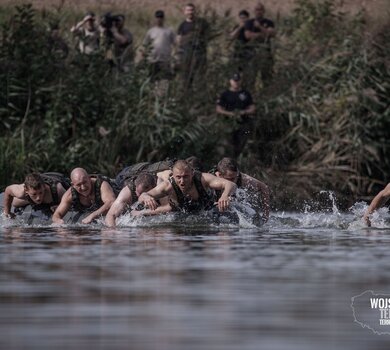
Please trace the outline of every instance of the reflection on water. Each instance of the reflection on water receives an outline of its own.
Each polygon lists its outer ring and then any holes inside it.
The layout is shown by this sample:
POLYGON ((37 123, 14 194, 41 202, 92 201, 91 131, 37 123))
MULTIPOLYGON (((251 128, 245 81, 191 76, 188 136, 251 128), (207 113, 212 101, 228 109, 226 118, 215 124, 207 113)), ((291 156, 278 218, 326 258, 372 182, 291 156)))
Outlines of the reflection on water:
POLYGON ((115 230, 99 227, 16 227, 2 225, 0 229, 0 349, 168 349, 322 349, 388 349, 390 336, 379 336, 353 322, 350 298, 368 289, 390 293, 389 247, 390 243, 390 225, 372 229, 363 228, 354 215, 337 213, 309 214, 275 214, 263 228, 244 229, 236 227, 201 226, 176 223, 137 227, 121 227, 115 230))

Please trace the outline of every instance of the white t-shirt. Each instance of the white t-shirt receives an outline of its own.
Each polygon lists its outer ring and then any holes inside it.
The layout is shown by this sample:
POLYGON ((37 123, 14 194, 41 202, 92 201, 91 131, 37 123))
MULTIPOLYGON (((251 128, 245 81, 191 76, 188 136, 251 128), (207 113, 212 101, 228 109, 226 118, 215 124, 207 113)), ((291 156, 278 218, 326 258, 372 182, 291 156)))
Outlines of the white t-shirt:
POLYGON ((80 30, 76 33, 80 38, 79 45, 79 49, 81 53, 90 54, 95 52, 99 50, 99 41, 100 33, 98 29, 91 31, 86 28, 80 28, 80 30))
POLYGON ((149 29, 144 39, 143 44, 146 48, 150 46, 151 50, 148 57, 149 61, 154 62, 165 62, 170 61, 171 57, 172 48, 175 42, 175 33, 171 28, 161 27, 156 26, 149 29))

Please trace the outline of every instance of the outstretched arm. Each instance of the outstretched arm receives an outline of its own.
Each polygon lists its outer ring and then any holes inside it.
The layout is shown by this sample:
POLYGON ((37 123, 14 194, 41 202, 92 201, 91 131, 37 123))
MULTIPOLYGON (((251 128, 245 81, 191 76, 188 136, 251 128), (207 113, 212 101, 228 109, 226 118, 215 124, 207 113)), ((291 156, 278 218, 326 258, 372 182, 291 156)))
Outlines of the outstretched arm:
POLYGON ((142 193, 139 198, 138 201, 143 204, 147 207, 152 210, 156 210, 157 209, 159 205, 156 200, 164 197, 169 195, 170 192, 172 188, 171 184, 167 181, 164 181, 151 190, 147 192, 142 193))
POLYGON ((105 215, 108 211, 115 200, 115 195, 111 186, 107 181, 103 181, 101 187, 100 192, 101 190, 101 196, 103 203, 103 205, 95 211, 90 214, 85 218, 82 221, 83 224, 87 224, 91 223, 94 219, 102 215, 105 215))
POLYGON ((63 218, 69 210, 72 204, 72 199, 71 188, 69 188, 62 197, 61 201, 59 205, 55 211, 52 217, 52 219, 53 223, 60 224, 64 224, 64 222, 63 218))
POLYGON ((138 211, 139 210, 133 210, 131 213, 132 216, 152 216, 166 213, 172 211, 172 207, 169 203, 169 201, 168 197, 165 197, 160 200, 160 206, 155 209, 156 210, 146 209, 142 210, 138 211))
POLYGON ((23 184, 15 184, 9 186, 5 189, 4 196, 4 200, 3 204, 4 206, 4 210, 3 212, 6 217, 13 218, 14 216, 12 212, 11 214, 11 207, 13 203, 15 207, 16 206, 24 206, 29 204, 29 202, 28 201, 23 199, 25 195, 24 186, 23 184))
POLYGON ((220 211, 224 211, 228 208, 230 204, 230 200, 229 196, 233 194, 237 187, 233 182, 220 178, 208 173, 202 173, 202 180, 206 185, 206 186, 215 190, 223 191, 221 196, 218 201, 218 208, 220 211))
POLYGON ((390 182, 386 187, 375 196, 367 210, 364 216, 364 220, 365 220, 368 226, 371 226, 370 217, 371 214, 375 211, 381 207, 389 200, 390 196, 390 182))
POLYGON ((132 199, 131 192, 127 186, 122 189, 117 198, 112 205, 107 214, 105 220, 105 224, 109 227, 115 227, 116 223, 115 222, 116 218, 120 216, 125 210, 126 206, 132 204, 132 199))

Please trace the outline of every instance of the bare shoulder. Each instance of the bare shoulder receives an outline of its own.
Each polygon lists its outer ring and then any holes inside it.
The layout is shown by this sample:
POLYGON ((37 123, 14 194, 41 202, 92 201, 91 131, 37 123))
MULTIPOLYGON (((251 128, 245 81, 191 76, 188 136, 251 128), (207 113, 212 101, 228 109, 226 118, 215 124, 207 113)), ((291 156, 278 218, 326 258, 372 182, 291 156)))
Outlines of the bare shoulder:
POLYGON ((6 193, 7 194, 20 199, 24 199, 25 197, 25 189, 24 184, 14 184, 6 187, 5 191, 6 193))
POLYGON ((120 192, 116 200, 118 202, 127 202, 131 201, 131 192, 127 185, 120 191, 120 192))
POLYGON ((243 173, 241 173, 242 182, 242 186, 244 187, 261 189, 268 188, 268 186, 263 182, 255 178, 243 173))
POLYGON ((171 176, 172 172, 171 170, 164 170, 166 171, 162 171, 158 173, 157 174, 158 180, 160 184, 163 181, 168 181, 170 176, 171 176))
POLYGON ((67 190, 66 191, 62 197, 61 202, 69 202, 69 204, 72 200, 72 187, 71 187, 67 190))
POLYGON ((224 181, 219 181, 222 179, 212 174, 208 173, 201 173, 201 180, 203 185, 208 185, 212 184, 216 182, 220 183, 224 181))
POLYGON ((103 180, 105 181, 102 181, 101 187, 101 191, 113 191, 111 184, 107 181, 103 180))
POLYGON ((65 193, 66 191, 66 190, 63 185, 59 182, 58 182, 56 186, 58 194, 59 193, 65 193))
POLYGON ((260 181, 253 177, 248 175, 249 174, 241 173, 241 177, 242 185, 245 186, 252 186, 257 185, 260 181))
POLYGON ((201 173, 202 180, 203 179, 207 181, 212 180, 213 180, 217 178, 216 176, 210 173, 201 173))
POLYGON ((161 182, 155 187, 151 190, 147 193, 153 196, 164 195, 168 195, 174 192, 173 187, 169 180, 167 179, 168 180, 164 180, 161 182))

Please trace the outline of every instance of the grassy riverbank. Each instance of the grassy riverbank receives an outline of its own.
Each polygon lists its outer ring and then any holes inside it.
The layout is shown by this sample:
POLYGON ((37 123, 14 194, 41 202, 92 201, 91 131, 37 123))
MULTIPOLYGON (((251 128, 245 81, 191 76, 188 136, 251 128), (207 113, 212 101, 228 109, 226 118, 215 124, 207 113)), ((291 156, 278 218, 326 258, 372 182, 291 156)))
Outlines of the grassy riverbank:
MULTIPOLYGON (((218 119, 214 111, 216 97, 227 85, 230 50, 225 32, 234 25, 235 19, 229 12, 206 10, 202 13, 211 23, 213 36, 209 44, 207 75, 196 82, 192 94, 184 97, 177 79, 170 83, 168 94, 158 97, 144 67, 141 63, 128 74, 112 74, 102 56, 87 59, 72 49, 75 45, 67 30, 82 14, 73 7, 59 7, 55 10, 25 7, 13 8, 4 6, 0 10, 2 29, 0 52, 0 77, 3 83, 0 88, 0 187, 22 179, 27 172, 55 170, 67 173, 74 166, 84 166, 90 171, 97 171, 113 175, 121 166, 138 161, 159 160, 169 156, 182 157, 194 154, 200 157, 211 167, 221 156, 221 141, 230 126, 218 119), (63 36, 72 50, 66 59, 62 59, 47 46, 49 23, 60 22, 63 36)), ((380 25, 368 26, 364 12, 352 17, 340 12, 335 1, 315 1, 301 0, 296 2, 294 10, 275 18, 278 32, 274 45, 276 63, 274 80, 269 87, 263 88, 260 81, 253 92, 257 104, 256 131, 239 161, 243 170, 268 182, 274 191, 276 205, 281 209, 314 197, 322 190, 332 190, 347 204, 374 192, 387 180, 390 171, 389 58, 390 51, 389 22, 382 19, 380 25)), ((145 10, 135 13, 126 12, 130 16, 129 27, 139 44, 150 23, 150 12, 145 10)), ((181 19, 177 17, 170 24, 176 26, 181 19)))

